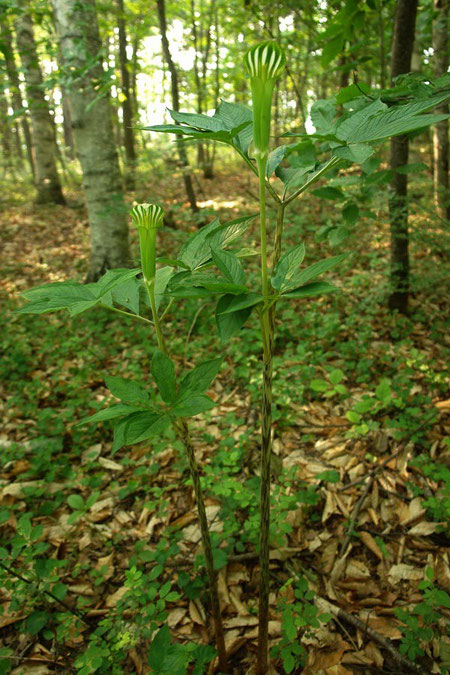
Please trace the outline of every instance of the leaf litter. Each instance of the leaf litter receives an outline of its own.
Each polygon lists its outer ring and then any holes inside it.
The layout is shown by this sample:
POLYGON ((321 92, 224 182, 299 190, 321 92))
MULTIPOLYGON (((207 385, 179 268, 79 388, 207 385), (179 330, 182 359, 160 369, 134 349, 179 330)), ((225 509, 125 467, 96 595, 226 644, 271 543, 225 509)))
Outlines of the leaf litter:
MULTIPOLYGON (((436 498, 442 486, 409 462, 416 450, 412 439, 396 441, 388 430, 374 430, 362 438, 348 438, 349 423, 344 411, 330 400, 312 400, 306 404, 289 403, 298 424, 275 429, 274 455, 280 458, 283 469, 293 471, 296 480, 319 489, 318 522, 315 526, 301 508, 287 514, 292 530, 284 538, 284 546, 271 548, 271 576, 281 584, 293 575, 306 575, 315 591, 317 605, 334 617, 327 625, 303 635, 307 658, 303 673, 343 674, 357 672, 409 672, 397 649, 402 635, 392 609, 396 606, 410 607, 419 600, 418 585, 424 578, 426 567, 432 567, 437 585, 450 592, 450 566, 448 540, 443 533, 444 522, 433 522, 418 493, 436 498), (320 476, 333 470, 337 476, 337 482, 322 481, 320 476)), ((177 483, 181 477, 175 449, 169 446, 159 455, 159 471, 152 479, 154 485, 165 489, 166 509, 154 514, 136 500, 118 499, 120 489, 133 479, 134 464, 109 457, 109 441, 90 446, 74 459, 71 480, 45 482, 45 491, 56 496, 78 488, 84 500, 90 495, 81 478, 94 467, 102 470, 101 497, 75 522, 70 522, 71 510, 64 500, 51 517, 40 517, 43 528, 41 540, 49 544, 49 558, 73 560, 62 576, 68 590, 65 603, 76 609, 79 597, 86 599, 85 616, 95 623, 115 608, 126 591, 124 574, 135 543, 145 541, 151 550, 168 526, 181 533, 180 551, 166 572, 169 577, 179 569, 191 569, 201 548, 192 491, 177 483), (101 582, 96 584, 92 575, 74 574, 75 559, 85 569, 97 570, 101 582)), ((30 210, 13 210, 9 221, 7 255, 15 263, 2 283, 3 290, 14 293, 39 282, 61 280, 85 247, 85 216, 59 208, 50 212, 46 228, 30 210), (48 229, 52 222, 67 223, 47 249, 48 229), (24 220, 30 232, 23 250, 16 235, 24 220)), ((218 574, 228 653, 237 673, 252 673, 257 634, 256 599, 258 561, 254 548, 230 556, 218 574)), ((17 516, 26 510, 29 491, 43 486, 43 481, 28 478, 30 466, 30 423, 18 424, 12 415, 0 437, 1 451, 18 442, 24 450, 24 458, 5 464, 0 475, 0 504, 15 513, 0 525, 2 539, 11 537, 17 528, 17 516)), ((72 652, 82 649, 86 633, 66 643, 64 659, 50 651, 38 636, 25 638, 17 632, 27 613, 9 611, 9 592, 1 588, 0 646, 13 647, 21 654, 21 665, 11 672, 44 673, 64 670, 72 652)), ((168 623, 177 639, 210 643, 214 635, 206 608, 200 600, 182 597, 168 606, 168 623)), ((448 449, 444 439, 449 429, 450 399, 433 400, 437 421, 425 432, 434 456, 448 462, 448 449)), ((220 410, 236 411, 251 424, 248 399, 237 386, 230 392, 226 380, 220 381, 214 393, 220 410)), ((410 663, 410 672, 437 672, 450 647, 444 636, 440 645, 432 641, 426 648, 424 671, 410 663)), ((277 594, 272 592, 269 634, 271 646, 280 640, 282 626, 277 594)), ((130 650, 128 672, 149 673, 142 644, 130 650)), ((196 453, 206 463, 215 448, 204 441, 200 423, 194 431, 196 453)), ((223 532, 219 504, 212 500, 206 508, 212 532, 223 532)), ((52 372, 44 369, 32 375, 46 381, 41 392, 42 401, 52 396, 52 372)), ((144 444, 129 449, 129 456, 141 467, 147 463, 147 448, 144 444)), ((419 328, 415 343, 427 354, 433 349, 433 343, 419 328)), ((220 417, 209 425, 211 436, 218 438, 224 431, 220 417)), ((377 324, 383 317, 372 317, 374 333, 384 333, 377 324)), ((351 394, 356 401, 367 390, 355 387, 351 394)), ((76 366, 76 356, 67 358, 67 372, 76 366)), ((386 342, 380 338, 373 351, 386 349, 386 342)), ((15 405, 7 394, 6 405, 15 405)))

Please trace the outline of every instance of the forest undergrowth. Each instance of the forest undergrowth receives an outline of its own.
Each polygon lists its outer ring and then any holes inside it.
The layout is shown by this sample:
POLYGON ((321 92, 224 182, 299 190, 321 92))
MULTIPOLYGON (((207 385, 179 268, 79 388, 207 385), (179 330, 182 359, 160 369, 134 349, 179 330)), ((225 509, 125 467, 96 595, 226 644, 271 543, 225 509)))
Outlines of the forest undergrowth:
MULTIPOLYGON (((351 252, 335 280, 341 293, 291 304, 280 312, 276 346, 274 472, 269 633, 273 672, 334 673, 444 673, 450 666, 450 580, 449 549, 450 481, 448 436, 450 404, 446 366, 448 355, 442 241, 419 184, 411 201, 413 288, 410 317, 389 314, 386 308, 389 244, 384 201, 360 209, 362 216, 343 245, 336 241, 332 251, 351 252)), ((0 550, 0 673, 90 672, 158 672, 157 655, 148 652, 147 623, 166 618, 175 644, 161 630, 160 643, 173 651, 173 673, 214 671, 211 628, 205 609, 205 585, 200 538, 186 459, 173 433, 111 454, 112 434, 108 422, 96 429, 75 423, 103 407, 108 395, 102 372, 145 380, 152 348, 143 326, 117 320, 102 309, 64 321, 59 314, 42 317, 16 315, 21 292, 40 283, 84 278, 88 248, 88 225, 75 190, 67 207, 35 207, 18 197, 3 206, 1 270, 1 310, 0 550), (191 645, 191 651, 177 652, 177 643, 191 645)), ((251 673, 257 638, 258 438, 256 419, 261 386, 259 364, 261 348, 256 329, 243 328, 254 335, 227 345, 224 367, 210 394, 218 404, 199 422, 193 421, 193 440, 203 475, 229 655, 236 673, 251 673)), ((171 351, 180 364, 218 355, 212 315, 188 299, 170 320, 171 351)), ((256 211, 257 184, 224 169, 211 181, 203 181, 203 216, 230 218, 256 211), (238 204, 233 194, 245 195, 238 204)), ((336 216, 335 204, 309 196, 290 215, 289 239, 306 241, 309 264, 331 247, 321 233, 336 216)), ((152 186, 142 185, 134 199, 152 201, 164 192, 175 197, 163 205, 176 227, 161 233, 161 248, 168 257, 196 226, 195 217, 176 207, 178 186, 162 174, 152 186)))

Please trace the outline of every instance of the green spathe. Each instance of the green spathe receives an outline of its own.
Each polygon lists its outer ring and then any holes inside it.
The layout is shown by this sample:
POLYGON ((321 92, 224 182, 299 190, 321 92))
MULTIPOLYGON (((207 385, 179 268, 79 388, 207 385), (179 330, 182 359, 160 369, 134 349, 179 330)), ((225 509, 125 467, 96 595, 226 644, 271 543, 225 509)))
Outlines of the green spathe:
POLYGON ((139 204, 132 208, 131 213, 133 224, 139 228, 158 228, 163 226, 164 210, 158 204, 142 203, 144 204, 139 204))
POLYGON ((163 209, 159 205, 153 204, 145 203, 134 206, 131 212, 132 222, 138 228, 139 234, 141 256, 142 270, 145 282, 151 285, 154 281, 156 269, 156 230, 163 225, 164 213, 163 209))
POLYGON ((266 159, 268 152, 270 132, 271 108, 274 85, 277 78, 283 71, 286 61, 284 51, 276 42, 267 41, 250 48, 245 55, 244 60, 247 70, 251 77, 253 109, 253 126, 254 134, 253 141, 256 158, 266 159))
POLYGON ((264 41, 250 48, 245 55, 244 60, 248 73, 253 77, 266 81, 271 79, 274 80, 279 76, 284 69, 286 61, 284 50, 274 41, 264 41))

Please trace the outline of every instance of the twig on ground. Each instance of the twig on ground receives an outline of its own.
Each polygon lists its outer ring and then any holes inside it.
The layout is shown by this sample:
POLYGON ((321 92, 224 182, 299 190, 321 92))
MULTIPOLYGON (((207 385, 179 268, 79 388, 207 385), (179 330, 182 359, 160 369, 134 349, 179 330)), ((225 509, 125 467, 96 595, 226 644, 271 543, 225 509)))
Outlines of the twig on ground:
POLYGON ((358 520, 359 514, 373 484, 375 477, 375 472, 370 477, 362 494, 355 506, 353 512, 351 516, 349 525, 346 537, 341 548, 340 554, 341 558, 346 552, 351 540, 351 538, 354 532, 354 526, 358 520))
MULTIPOLYGON (((82 613, 78 610, 69 606, 65 601, 60 599, 50 591, 46 590, 38 591, 52 598, 56 602, 58 603, 88 626, 90 625, 85 619, 82 613)), ((30 585, 34 583, 33 581, 16 572, 11 568, 4 563, 0 562, 0 567, 16 578, 30 585)))
POLYGON ((397 650, 389 639, 384 637, 379 633, 365 624, 362 620, 346 611, 334 605, 327 600, 317 596, 315 602, 320 611, 329 613, 338 620, 348 623, 368 636, 374 641, 384 648, 392 657, 397 663, 407 669, 409 673, 416 673, 419 675, 427 675, 427 671, 422 668, 405 657, 397 650))

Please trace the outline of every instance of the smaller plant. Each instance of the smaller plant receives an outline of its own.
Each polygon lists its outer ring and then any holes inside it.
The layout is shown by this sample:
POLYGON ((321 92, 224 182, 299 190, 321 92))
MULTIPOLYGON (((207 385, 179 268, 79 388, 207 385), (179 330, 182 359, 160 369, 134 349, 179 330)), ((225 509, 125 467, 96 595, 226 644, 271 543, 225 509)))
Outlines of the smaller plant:
POLYGON ((426 567, 424 580, 419 583, 418 589, 422 591, 422 600, 411 609, 395 608, 394 615, 402 622, 400 629, 403 635, 399 651, 413 661, 425 654, 424 648, 426 643, 441 635, 437 625, 441 622, 445 622, 447 626, 447 634, 450 634, 448 622, 444 616, 439 610, 443 609, 450 610, 450 595, 445 591, 437 588, 434 584, 434 573, 432 567, 426 567))
POLYGON ((344 372, 340 369, 335 369, 328 374, 328 381, 321 379, 313 379, 310 385, 312 390, 321 394, 329 398, 333 397, 337 395, 344 396, 347 394, 347 389, 342 382, 345 378, 344 372))
POLYGON ((281 659, 285 673, 290 673, 296 668, 305 666, 306 651, 301 642, 302 636, 310 634, 311 629, 318 629, 322 623, 327 623, 331 618, 331 614, 320 613, 314 602, 315 592, 309 589, 308 579, 301 577, 295 581, 292 577, 287 581, 280 590, 279 608, 282 616, 282 637, 280 641, 271 651, 271 657, 281 659), (294 598, 294 602, 288 602, 285 597, 289 588, 292 587, 294 598))
POLYGON ((420 468, 424 475, 437 483, 441 486, 434 495, 430 496, 423 500, 422 504, 427 510, 433 521, 444 523, 441 527, 443 531, 450 529, 450 469, 442 463, 431 460, 427 454, 421 454, 410 463, 420 468))

